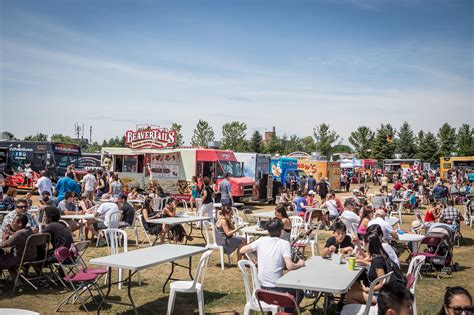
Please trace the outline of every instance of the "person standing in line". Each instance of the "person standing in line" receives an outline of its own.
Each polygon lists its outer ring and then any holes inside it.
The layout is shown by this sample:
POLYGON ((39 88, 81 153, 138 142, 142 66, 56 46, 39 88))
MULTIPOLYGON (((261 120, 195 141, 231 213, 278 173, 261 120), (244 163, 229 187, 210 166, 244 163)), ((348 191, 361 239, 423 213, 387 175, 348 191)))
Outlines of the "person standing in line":
POLYGON ((37 182, 35 186, 38 190, 39 195, 42 195, 45 191, 49 192, 50 195, 52 195, 53 191, 53 186, 51 181, 46 170, 42 170, 40 173, 40 177, 37 182))
POLYGON ((226 172, 224 176, 224 180, 220 183, 219 188, 219 189, 221 196, 221 203, 223 208, 226 205, 233 205, 233 197, 231 191, 232 189, 231 184, 229 180, 230 176, 230 172, 226 172))
POLYGON ((89 169, 84 177, 82 181, 82 189, 85 194, 86 194, 88 199, 93 202, 94 200, 94 194, 97 183, 97 181, 94 175, 93 174, 93 170, 89 169))
POLYGON ((214 206, 213 197, 213 191, 211 187, 210 186, 210 181, 209 177, 204 177, 202 183, 203 181, 202 196, 202 204, 199 210, 199 215, 202 216, 213 217, 214 206))

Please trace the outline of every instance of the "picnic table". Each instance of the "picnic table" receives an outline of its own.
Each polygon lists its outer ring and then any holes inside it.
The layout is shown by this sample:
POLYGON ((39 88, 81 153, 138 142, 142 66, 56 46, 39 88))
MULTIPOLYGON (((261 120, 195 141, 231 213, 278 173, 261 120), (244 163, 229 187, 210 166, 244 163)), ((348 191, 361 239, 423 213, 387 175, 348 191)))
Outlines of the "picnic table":
POLYGON ((138 311, 131 295, 131 286, 132 276, 139 271, 145 269, 170 262, 171 264, 171 271, 163 286, 163 293, 167 283, 171 280, 180 280, 172 278, 175 266, 179 266, 188 269, 189 275, 193 280, 191 272, 192 262, 192 256, 206 252, 207 248, 194 246, 169 244, 154 246, 117 254, 91 259, 90 264, 103 266, 108 268, 107 278, 108 280, 107 292, 98 307, 97 313, 100 314, 101 307, 105 303, 111 303, 132 306, 136 315, 138 311), (111 278, 112 268, 119 268, 128 270, 128 277, 121 282, 127 282, 128 294, 130 303, 108 299, 111 289, 113 283, 111 278), (189 258, 189 262, 188 266, 178 264, 176 261, 185 258, 189 258))
POLYGON ((275 282, 276 287, 289 288, 299 290, 308 290, 320 292, 324 294, 324 314, 327 314, 328 302, 327 293, 343 294, 347 292, 365 268, 357 266, 354 271, 349 270, 346 264, 336 264, 330 259, 319 256, 313 256, 305 262, 305 267, 290 271, 275 282))
MULTIPOLYGON (((181 224, 189 224, 190 226, 190 230, 189 235, 191 235, 193 230, 193 225, 192 223, 196 222, 200 222, 212 220, 214 219, 210 217, 196 216, 175 216, 177 217, 160 218, 147 220, 148 223, 166 224, 171 226, 181 224)), ((205 238, 203 234, 202 227, 201 230, 201 235, 204 240, 205 238)), ((187 240, 186 238, 185 244, 187 244, 187 240)))

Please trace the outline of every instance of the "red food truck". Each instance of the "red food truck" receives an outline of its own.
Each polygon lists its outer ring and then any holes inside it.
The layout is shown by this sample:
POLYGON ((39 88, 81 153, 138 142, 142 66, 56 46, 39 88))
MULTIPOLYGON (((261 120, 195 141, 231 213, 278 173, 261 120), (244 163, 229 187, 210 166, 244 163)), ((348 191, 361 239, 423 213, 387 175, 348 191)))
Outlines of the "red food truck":
POLYGON ((218 187, 227 172, 231 174, 230 179, 234 201, 240 201, 245 202, 250 200, 255 180, 244 176, 242 163, 238 162, 233 152, 228 150, 224 150, 201 148, 168 148, 174 145, 175 141, 174 131, 160 128, 134 130, 126 132, 127 148, 102 148, 101 155, 102 167, 109 171, 117 172, 123 183, 129 186, 139 186, 144 189, 151 182, 160 185, 165 192, 178 199, 190 200, 191 194, 192 177, 197 176, 199 187, 202 187, 202 180, 204 176, 214 179, 214 190, 218 192, 218 187))

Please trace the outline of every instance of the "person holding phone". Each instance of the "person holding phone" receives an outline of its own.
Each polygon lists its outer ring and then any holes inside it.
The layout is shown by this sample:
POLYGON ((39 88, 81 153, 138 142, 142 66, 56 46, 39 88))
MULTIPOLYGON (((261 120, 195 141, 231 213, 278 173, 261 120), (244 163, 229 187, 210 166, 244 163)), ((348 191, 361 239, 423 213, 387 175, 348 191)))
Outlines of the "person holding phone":
MULTIPOLYGON (((236 232, 240 230, 244 226, 240 227, 235 227, 232 221, 233 212, 230 204, 223 207, 221 214, 221 218, 217 221, 216 226, 216 234, 217 238, 216 240, 217 244, 223 246, 225 253, 229 255, 246 244, 246 240, 244 237, 236 236, 236 232)), ((238 260, 242 259, 243 254, 238 251, 238 260)))

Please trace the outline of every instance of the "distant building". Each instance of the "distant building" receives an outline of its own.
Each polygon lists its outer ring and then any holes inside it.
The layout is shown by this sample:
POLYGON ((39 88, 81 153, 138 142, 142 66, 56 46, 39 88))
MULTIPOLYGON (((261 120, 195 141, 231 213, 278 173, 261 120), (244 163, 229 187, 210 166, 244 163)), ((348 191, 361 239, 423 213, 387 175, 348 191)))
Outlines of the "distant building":
POLYGON ((264 134, 263 142, 265 146, 266 144, 267 146, 267 144, 270 140, 270 139, 276 135, 276 131, 275 126, 273 126, 272 131, 266 131, 264 134))

